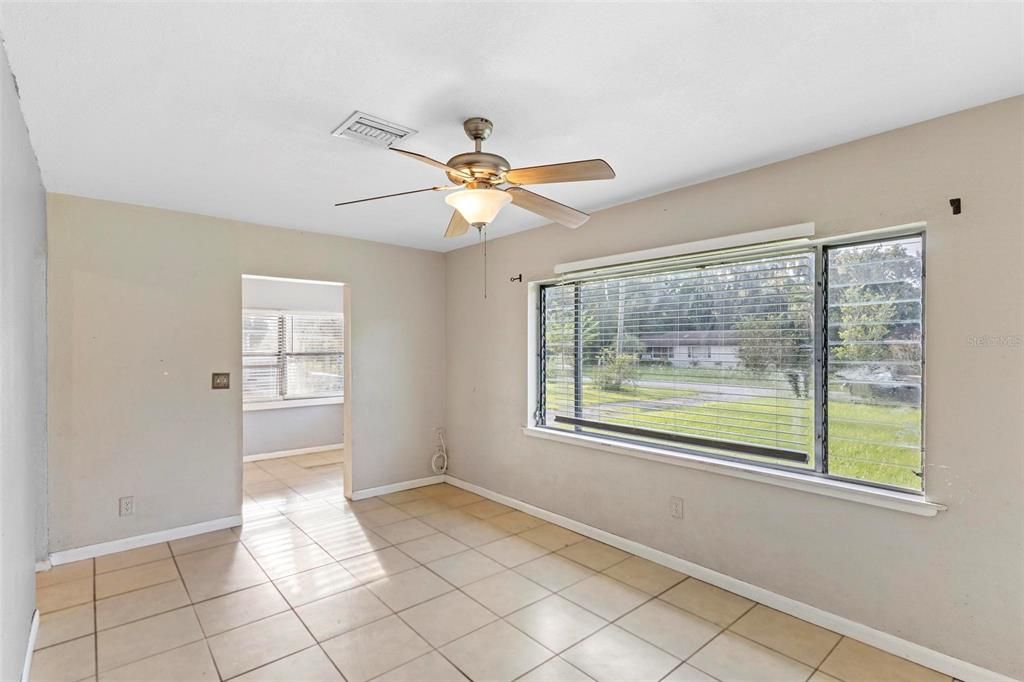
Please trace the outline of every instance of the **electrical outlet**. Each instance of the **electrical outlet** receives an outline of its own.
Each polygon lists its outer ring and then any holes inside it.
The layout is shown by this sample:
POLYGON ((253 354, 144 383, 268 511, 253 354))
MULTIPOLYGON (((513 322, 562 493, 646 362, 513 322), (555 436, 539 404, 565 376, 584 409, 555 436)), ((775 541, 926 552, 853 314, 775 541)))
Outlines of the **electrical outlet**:
POLYGON ((123 517, 134 515, 134 496, 119 497, 119 516, 123 517))
POLYGON ((683 498, 674 496, 670 498, 670 513, 673 518, 680 519, 684 519, 684 502, 683 498))

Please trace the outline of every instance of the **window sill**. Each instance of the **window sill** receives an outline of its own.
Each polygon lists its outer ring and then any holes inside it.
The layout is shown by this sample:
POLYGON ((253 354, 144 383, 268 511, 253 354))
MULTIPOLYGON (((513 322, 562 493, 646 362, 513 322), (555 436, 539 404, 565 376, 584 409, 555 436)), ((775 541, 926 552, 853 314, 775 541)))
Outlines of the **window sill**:
POLYGON ((343 404, 344 400, 343 396, 337 396, 333 397, 271 401, 259 402, 243 403, 243 412, 270 410, 327 405, 339 404, 343 404))
POLYGON ((927 501, 924 497, 805 475, 796 472, 768 469, 747 464, 682 453, 669 453, 654 447, 624 443, 614 443, 597 437, 559 432, 552 429, 536 427, 524 427, 523 432, 526 436, 570 444, 604 451, 763 483, 922 516, 934 516, 939 512, 948 509, 944 505, 927 501))

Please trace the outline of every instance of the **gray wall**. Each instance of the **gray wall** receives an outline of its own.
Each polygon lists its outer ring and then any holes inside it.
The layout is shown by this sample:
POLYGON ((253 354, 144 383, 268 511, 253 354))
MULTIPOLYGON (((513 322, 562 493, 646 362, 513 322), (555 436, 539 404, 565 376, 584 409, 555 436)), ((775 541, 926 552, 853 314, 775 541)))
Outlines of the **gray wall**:
POLYGON ((15 680, 20 678, 35 601, 34 580, 34 561, 45 553, 46 387, 46 225, 45 196, 40 174, 21 112, 13 78, 4 50, 0 45, 0 680, 15 680))
POLYGON ((1024 452, 1024 305, 1024 205, 1024 98, 1014 98, 733 176, 600 211, 579 231, 550 226, 492 241, 488 246, 489 298, 480 295, 481 259, 477 246, 457 251, 447 257, 448 429, 452 473, 462 479, 654 547, 728 575, 1018 679, 1024 678, 1024 452), (821 236, 927 220, 927 493, 950 510, 927 518, 743 480, 525 436, 527 352, 527 287, 507 278, 521 272, 525 280, 550 278, 557 263, 814 220, 821 236), (669 495, 686 499, 686 520, 669 518, 669 495), (1010 343, 983 346, 970 340, 982 336, 1010 338, 1010 343), (963 215, 950 215, 950 197, 962 197, 963 215))
MULTIPOLYGON (((343 406, 339 404, 243 411, 243 455, 262 454, 343 443, 343 406)), ((343 287, 313 282, 300 282, 254 277, 242 277, 242 307, 284 310, 303 310, 323 312, 343 312, 343 287)))
POLYGON ((436 427, 444 424, 445 339, 438 330, 444 317, 444 256, 438 253, 85 198, 49 194, 50 442, 50 551, 82 546, 238 514, 241 506, 242 412, 240 382, 233 381, 231 390, 210 390, 211 371, 241 372, 241 274, 246 273, 346 283, 347 306, 348 394, 353 398, 346 406, 346 454, 352 468, 351 484, 356 490, 427 476, 436 427), (117 497, 136 495, 136 515, 118 518, 117 497))

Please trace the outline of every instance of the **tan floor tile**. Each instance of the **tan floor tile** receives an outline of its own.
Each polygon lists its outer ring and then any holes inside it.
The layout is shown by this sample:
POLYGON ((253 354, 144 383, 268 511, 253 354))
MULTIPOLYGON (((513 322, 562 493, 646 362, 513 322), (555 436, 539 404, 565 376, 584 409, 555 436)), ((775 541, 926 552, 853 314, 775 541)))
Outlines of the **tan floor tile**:
POLYGON ((573 544, 584 541, 585 537, 572 531, 550 523, 545 524, 523 532, 518 535, 551 551, 557 551, 573 544))
POLYGON ((425 523, 442 532, 448 533, 459 526, 478 521, 480 520, 458 509, 449 509, 448 511, 427 515, 419 518, 425 523))
POLYGON ((313 645, 315 642, 295 613, 288 611, 211 637, 207 640, 222 678, 230 678, 313 645))
POLYGON ((99 632, 97 637, 98 666, 100 671, 110 670, 147 657, 202 639, 203 634, 191 606, 180 609, 99 632))
POLYGON ((266 582, 268 578, 256 562, 242 545, 236 543, 190 553, 177 558, 177 564, 189 594, 194 603, 266 582))
POLYGON ((396 616, 390 616, 322 643, 322 648, 341 671, 348 682, 364 682, 431 651, 431 646, 396 616))
POLYGON ((840 635, 759 604, 732 625, 730 630, 808 665, 812 667, 818 667, 840 639, 840 635))
POLYGON ((662 682, 718 682, 716 679, 693 667, 688 664, 684 663, 663 679, 662 682))
POLYGON ((450 591, 454 588, 427 569, 421 567, 396 574, 368 584, 369 588, 394 611, 400 611, 450 591))
POLYGON ((96 601, 96 624, 99 630, 104 630, 185 606, 191 603, 181 581, 176 580, 96 601))
POLYGON ((847 682, 876 682, 881 679, 890 682, 948 682, 950 678, 937 672, 855 640, 844 637, 821 666, 821 671, 847 682))
POLYGON ((35 578, 37 588, 45 587, 61 583, 93 577, 93 559, 83 560, 55 566, 45 571, 37 572, 35 578))
POLYGON ((562 654, 563 658, 599 682, 618 682, 624 680, 637 682, 659 680, 679 664, 679 660, 616 626, 611 625, 581 642, 562 654))
POLYGON ((803 682, 812 674, 813 669, 785 656, 728 631, 718 636, 693 656, 688 662, 692 666, 724 682, 755 682, 768 679, 778 682, 803 682))
POLYGON ((677 571, 636 556, 630 556, 629 558, 606 569, 604 573, 609 576, 652 595, 657 595, 685 579, 686 575, 677 571))
POLYGON ((260 516, 259 518, 245 519, 241 527, 232 529, 240 538, 243 542, 249 539, 262 535, 271 534, 289 529, 295 529, 296 527, 288 518, 276 512, 272 512, 260 516))
POLYGON ((504 616, 539 600, 549 595, 549 591, 509 569, 503 572, 473 583, 463 588, 464 592, 500 616, 504 616))
POLYGON ((683 660, 688 658, 722 630, 720 626, 655 598, 619 619, 615 624, 650 643, 683 660))
POLYGON ((91 602, 93 598, 93 577, 88 577, 60 583, 41 588, 36 590, 36 605, 41 614, 44 614, 91 602))
POLYGON ((549 660, 517 680, 519 682, 591 682, 592 678, 570 664, 560 657, 556 657, 549 660))
POLYGON ((199 641, 101 673, 99 678, 100 682, 137 682, 141 681, 152 682, 176 682, 186 680, 190 682, 219 682, 217 671, 205 641, 199 641))
POLYGON ((240 541, 238 537, 231 529, 223 529, 175 540, 170 542, 170 549, 174 555, 180 555, 240 541))
POLYGON ((471 492, 459 489, 454 492, 441 494, 434 497, 446 504, 450 507, 455 508, 463 507, 473 503, 486 499, 481 496, 471 492))
POLYGON ((432 514, 445 511, 450 508, 440 501, 428 498, 425 498, 403 504, 399 504, 398 508, 411 516, 416 517, 432 514))
POLYGON ((460 508, 467 513, 480 519, 487 519, 513 511, 513 509, 507 506, 494 501, 485 499, 481 501, 470 504, 460 508))
POLYGON ((725 627, 730 625, 753 606, 754 602, 733 593, 721 589, 693 578, 689 578, 663 594, 660 598, 678 607, 725 627))
POLYGON ((426 536, 435 533, 437 530, 417 519, 411 518, 396 523, 380 526, 375 528, 375 532, 393 544, 398 544, 426 536))
POLYGON ((95 573, 100 574, 170 558, 172 555, 166 542, 151 545, 95 558, 95 573))
POLYGON ((272 583, 265 583, 260 585, 212 599, 195 605, 194 609, 204 632, 209 637, 233 628, 263 619, 289 609, 288 604, 272 583))
POLYGON ((457 490, 455 487, 445 483, 439 483, 421 487, 417 489, 426 497, 433 497, 457 490))
POLYGON ((320 599, 324 597, 350 589, 359 585, 359 581, 340 565, 335 563, 313 569, 274 581, 281 593, 293 607, 320 599))
POLYGON ((105 573, 98 574, 95 578, 96 599, 100 599, 171 581, 177 580, 179 576, 177 567, 172 559, 164 559, 153 562, 137 565, 105 573))
POLYGON ((388 494, 381 495, 380 499, 392 505, 398 505, 426 498, 428 496, 420 489, 415 488, 388 494))
POLYGON ((351 531, 346 534, 330 534, 326 535, 314 533, 313 536, 317 543, 337 560, 341 561, 388 547, 391 543, 375 533, 367 530, 351 531))
POLYGON ((475 547, 501 539, 510 535, 510 533, 490 523, 477 519, 467 523, 461 524, 446 531, 448 535, 471 547, 475 547))
POLYGON ((519 536, 511 536, 477 547, 477 550, 505 566, 510 568, 530 561, 546 554, 547 550, 540 546, 523 539, 519 536))
POLYGON ((296 612, 309 630, 318 641, 324 641, 392 614, 390 609, 365 587, 358 587, 297 607, 296 612))
POLYGON ((342 677, 325 653, 318 646, 313 646, 247 673, 231 681, 236 682, 344 682, 342 677))
POLYGON ((426 566, 456 587, 461 587, 506 570, 505 568, 493 560, 474 550, 469 550, 431 562, 426 566))
POLYGON ((399 616, 422 637, 435 647, 440 647, 495 620, 495 615, 459 591, 453 591, 401 612, 399 616))
POLYGON ((839 679, 818 670, 809 678, 808 682, 841 682, 839 679))
POLYGON ((512 511, 487 519, 490 523, 510 533, 515 534, 540 526, 547 522, 541 519, 520 511, 512 511))
POLYGON ((315 543, 306 533, 293 526, 289 528, 279 529, 251 536, 241 540, 252 556, 258 560, 266 556, 296 549, 315 543))
POLYGON ((610 621, 616 619, 650 599, 649 595, 603 575, 597 574, 565 589, 560 594, 571 601, 610 621))
POLYGON ((367 512, 388 507, 391 507, 385 502, 377 497, 360 500, 346 500, 342 503, 334 504, 340 509, 346 510, 351 513, 356 513, 367 512))
POLYGON ((268 576, 272 579, 281 578, 324 565, 334 563, 334 558, 317 545, 313 544, 277 553, 266 555, 257 558, 257 562, 268 576))
POLYGON ((71 682, 83 679, 95 674, 95 645, 94 634, 89 636, 55 645, 35 652, 33 656, 30 677, 31 682, 71 682))
POLYGON ((469 634, 443 647, 440 652, 473 680, 512 680, 537 666, 552 656, 552 653, 507 623, 500 620, 469 634))
POLYGON ((359 520, 369 528, 375 528, 381 526, 388 525, 412 518, 410 515, 395 507, 389 506, 384 506, 368 511, 357 511, 356 514, 359 520))
POLYGON ((411 541, 399 544, 398 549, 418 562, 426 564, 432 561, 464 551, 468 549, 466 545, 442 533, 432 532, 431 534, 411 541))
POLYGON ((397 549, 389 547, 375 551, 366 553, 340 561, 341 565, 362 583, 372 582, 381 578, 408 570, 417 567, 418 563, 397 549))
POLYGON ((57 611, 54 611, 40 616, 38 632, 35 643, 35 649, 40 649, 94 633, 95 622, 92 602, 57 611))
POLYGON ((606 625, 607 621, 571 602, 557 595, 552 595, 506 617, 507 621, 554 652, 561 652, 594 633, 606 625))
POLYGON ((552 591, 558 591, 594 575, 593 571, 577 563, 556 554, 550 554, 518 566, 514 570, 528 578, 552 591))
POLYGON ((375 678, 374 682, 466 682, 467 678, 463 675, 442 656, 435 651, 413 660, 379 677, 375 678))
POLYGON ((566 547, 558 552, 558 554, 597 571, 602 571, 628 558, 629 554, 611 546, 591 539, 587 539, 581 542, 566 547))

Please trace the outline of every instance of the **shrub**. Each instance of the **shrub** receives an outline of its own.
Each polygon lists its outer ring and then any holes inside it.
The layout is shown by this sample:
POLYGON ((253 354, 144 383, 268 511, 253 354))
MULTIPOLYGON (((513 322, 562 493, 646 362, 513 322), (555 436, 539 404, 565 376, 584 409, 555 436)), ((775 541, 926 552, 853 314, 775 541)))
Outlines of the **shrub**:
POLYGON ((638 359, 636 355, 625 353, 616 355, 612 349, 604 349, 599 358, 599 364, 594 373, 594 380, 598 387, 604 390, 617 391, 623 391, 628 387, 632 387, 638 376, 638 359))

